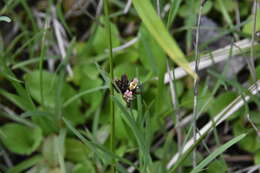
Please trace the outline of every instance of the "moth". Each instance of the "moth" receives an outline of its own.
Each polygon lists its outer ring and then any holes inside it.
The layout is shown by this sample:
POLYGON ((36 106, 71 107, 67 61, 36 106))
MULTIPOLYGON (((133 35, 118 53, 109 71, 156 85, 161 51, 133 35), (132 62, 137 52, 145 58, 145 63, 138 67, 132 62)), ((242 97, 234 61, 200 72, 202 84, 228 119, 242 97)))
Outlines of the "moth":
POLYGON ((130 106, 132 102, 136 97, 137 94, 140 94, 137 91, 139 87, 139 80, 136 78, 135 78, 130 81, 125 73, 121 77, 121 79, 116 79, 115 82, 115 87, 117 91, 118 92, 122 94, 122 96, 128 107, 130 107, 130 106))

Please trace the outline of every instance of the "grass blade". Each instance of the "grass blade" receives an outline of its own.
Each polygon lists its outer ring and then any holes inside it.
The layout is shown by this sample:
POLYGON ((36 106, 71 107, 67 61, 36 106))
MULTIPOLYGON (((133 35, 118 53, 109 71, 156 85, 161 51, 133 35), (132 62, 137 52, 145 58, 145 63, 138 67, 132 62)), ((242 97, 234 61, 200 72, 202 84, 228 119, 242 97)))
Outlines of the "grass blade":
POLYGON ((213 160, 218 156, 225 151, 230 147, 235 144, 246 136, 246 134, 242 134, 234 138, 228 142, 221 146, 215 151, 212 153, 206 158, 194 169, 193 169, 191 173, 197 173, 199 172, 213 160))
POLYGON ((13 173, 22 172, 27 169, 31 167, 39 162, 43 160, 43 157, 39 155, 35 155, 37 156, 34 156, 30 158, 29 159, 24 161, 20 163, 14 167, 13 167, 6 172, 8 173, 13 173))
POLYGON ((167 22, 167 28, 169 28, 173 22, 176 16, 179 9, 180 5, 182 1, 183 0, 172 0, 171 5, 171 7, 168 15, 167 22))
POLYGON ((156 13, 150 2, 147 0, 133 0, 133 3, 136 9, 144 24, 154 38, 162 48, 170 57, 170 58, 189 73, 193 78, 197 78, 197 75, 190 67, 187 60, 184 58, 184 54, 183 53, 178 46, 176 42, 170 35, 163 23, 162 21, 156 13))
POLYGON ((63 105, 63 107, 67 107, 68 105, 72 103, 76 100, 87 94, 88 94, 102 90, 104 90, 108 88, 109 87, 105 85, 103 86, 91 89, 86 90, 79 93, 73 96, 66 101, 63 105))

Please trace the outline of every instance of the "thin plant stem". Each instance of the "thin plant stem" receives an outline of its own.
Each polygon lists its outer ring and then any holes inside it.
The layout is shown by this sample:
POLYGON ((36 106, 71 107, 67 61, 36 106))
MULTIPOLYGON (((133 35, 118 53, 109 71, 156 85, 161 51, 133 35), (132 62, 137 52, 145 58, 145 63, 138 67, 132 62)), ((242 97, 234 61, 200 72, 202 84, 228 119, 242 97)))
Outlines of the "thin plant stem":
MULTIPOLYGON (((201 0, 200 6, 197 23, 196 35, 195 46, 195 73, 198 73, 199 57, 199 36, 200 26, 201 14, 204 2, 205 2, 205 0, 201 0)), ((195 79, 194 82, 194 97, 193 114, 193 118, 192 122, 193 130, 194 144, 196 141, 196 122, 198 110, 198 91, 199 79, 195 79)), ((194 148, 193 153, 193 168, 197 167, 196 166, 196 148, 194 148)))
MULTIPOLYGON (((112 81, 114 78, 113 67, 113 56, 112 45, 111 28, 109 18, 109 0, 104 0, 104 4, 105 20, 105 25, 107 34, 109 51, 109 63, 110 77, 112 81)), ((110 119, 111 127, 110 144, 110 148, 112 153, 115 153, 115 149, 114 145, 115 141, 115 118, 114 105, 113 101, 114 91, 112 82, 110 84, 110 119)), ((114 173, 116 172, 115 167, 115 161, 113 158, 112 171, 114 173)))

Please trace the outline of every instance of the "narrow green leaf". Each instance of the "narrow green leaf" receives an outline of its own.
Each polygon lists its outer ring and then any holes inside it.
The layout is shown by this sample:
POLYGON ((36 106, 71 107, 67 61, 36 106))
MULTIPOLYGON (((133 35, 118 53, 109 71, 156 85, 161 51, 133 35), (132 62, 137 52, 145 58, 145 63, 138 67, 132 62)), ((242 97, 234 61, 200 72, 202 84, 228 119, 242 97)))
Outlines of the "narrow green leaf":
POLYGON ((0 89, 0 95, 2 95, 9 100, 22 109, 26 111, 29 111, 34 109, 34 108, 30 101, 27 99, 18 95, 13 94, 5 91, 5 90, 0 89))
POLYGON ((232 22, 232 20, 224 3, 223 0, 217 0, 218 5, 219 3, 220 9, 221 11, 223 16, 224 16, 225 21, 227 22, 231 29, 233 26, 234 26, 232 22))
POLYGON ((63 118, 63 120, 65 124, 80 140, 81 141, 92 151, 96 154, 98 158, 102 158, 102 159, 107 161, 108 163, 109 161, 109 159, 113 158, 118 160, 122 162, 132 166, 136 168, 136 166, 134 164, 127 160, 118 156, 111 152, 106 150, 103 145, 98 144, 88 140, 85 136, 84 136, 76 129, 72 126, 71 121, 70 123, 67 119, 63 118))
POLYGON ((22 172, 27 169, 31 167, 36 164, 42 160, 43 160, 43 157, 39 155, 37 155, 32 157, 31 157, 28 159, 24 161, 23 161, 17 165, 9 169, 6 173, 15 173, 22 172))
POLYGON ((167 28, 169 28, 173 22, 175 18, 175 16, 176 16, 179 9, 180 5, 182 1, 183 0, 172 0, 171 5, 171 7, 168 15, 167 24, 167 28))
POLYGON ((212 153, 206 158, 194 169, 193 169, 191 173, 197 173, 199 172, 213 160, 218 156, 225 151, 230 147, 242 139, 247 135, 245 134, 241 134, 241 135, 234 138, 228 142, 221 146, 215 151, 212 153))
POLYGON ((63 107, 66 107, 67 106, 76 100, 87 94, 88 94, 98 91, 108 89, 108 86, 104 85, 106 86, 103 86, 99 87, 86 90, 79 93, 73 96, 63 103, 63 107))
POLYGON ((184 58, 184 54, 183 53, 176 42, 171 36, 164 25, 162 21, 156 13, 153 7, 149 1, 147 0, 133 0, 133 3, 136 9, 138 14, 147 28, 151 34, 159 44, 170 57, 170 58, 180 66, 186 70, 193 78, 197 78, 197 75, 190 67, 187 60, 184 58))

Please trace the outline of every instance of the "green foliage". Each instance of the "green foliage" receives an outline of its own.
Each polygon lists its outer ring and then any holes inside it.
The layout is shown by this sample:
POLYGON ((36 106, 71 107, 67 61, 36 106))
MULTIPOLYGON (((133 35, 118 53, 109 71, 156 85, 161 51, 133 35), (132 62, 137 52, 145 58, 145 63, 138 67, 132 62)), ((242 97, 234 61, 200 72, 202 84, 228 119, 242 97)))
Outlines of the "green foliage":
MULTIPOLYGON (((193 101, 194 94, 193 89, 189 89, 184 95, 181 100, 181 105, 186 108, 191 109, 193 108, 193 104, 194 100, 193 101)), ((198 110, 200 111, 204 104, 205 105, 206 104, 208 97, 209 99, 210 93, 206 87, 202 88, 204 87, 199 87, 198 104, 198 110)), ((208 111, 204 109, 203 111, 205 112, 208 111)))
MULTIPOLYGON (((229 93, 224 93, 218 96, 213 100, 211 106, 210 104, 209 112, 212 117, 216 116, 217 114, 233 101, 238 95, 234 92, 227 92, 229 93)), ((242 110, 235 112, 232 116, 227 119, 230 120, 234 119, 239 116, 242 115, 242 111, 240 111, 242 110)))
MULTIPOLYGON (((42 84, 43 92, 43 103, 41 103, 42 99, 41 101, 40 73, 39 71, 35 71, 31 73, 27 73, 24 78, 25 80, 26 85, 29 87, 29 91, 32 96, 37 102, 42 104, 51 109, 57 108, 57 106, 76 94, 75 90, 61 79, 60 80, 61 76, 45 71, 42 72, 43 76, 42 84), (58 94, 60 88, 61 86, 60 96, 56 94, 58 94)), ((64 109, 64 116, 76 124, 82 123, 84 121, 84 117, 80 116, 79 109, 80 100, 76 100, 74 103, 68 106, 64 109)), ((58 116, 57 114, 54 116, 58 116)))
MULTIPOLYGON (((186 1, 187 2, 183 5, 181 7, 179 11, 179 15, 184 18, 186 18, 190 13, 190 6, 188 2, 186 1)), ((210 11, 213 6, 213 2, 210 0, 208 0, 204 5, 203 9, 202 10, 202 14, 205 15, 210 11)), ((200 1, 195 1, 194 4, 195 13, 198 14, 200 5, 200 1)))
POLYGON ((77 163, 78 162, 83 163, 89 159, 87 158, 91 155, 91 151, 81 142, 73 138, 67 138, 65 142, 65 146, 66 150, 65 158, 69 160, 70 161, 77 163))
MULTIPOLYGON (((245 25, 244 24, 243 31, 245 33, 251 35, 251 34, 253 30, 254 24, 253 20, 253 16, 252 15, 248 17, 252 20, 250 22, 245 25)), ((255 23, 256 27, 256 31, 259 31, 260 29, 260 11, 258 10, 257 9, 256 20, 256 25, 255 23)))
POLYGON ((241 135, 234 138, 221 146, 216 150, 212 153, 200 163, 199 164, 199 165, 194 168, 191 172, 192 173, 197 173, 199 172, 206 166, 214 159, 219 155, 225 151, 230 147, 242 139, 247 135, 245 134, 241 134, 241 135))
POLYGON ((239 146, 244 150, 250 152, 256 152, 259 148, 260 150, 260 145, 258 141, 259 139, 259 138, 255 132, 253 128, 248 128, 249 124, 245 124, 242 120, 244 119, 239 119, 241 120, 237 120, 235 124, 233 126, 233 132, 236 137, 242 133, 248 133, 248 134, 244 139, 239 142, 239 146))
POLYGON ((207 172, 210 173, 214 173, 225 172, 229 169, 228 168, 226 164, 223 160, 217 159, 213 161, 209 164, 209 165, 207 169, 207 172))
POLYGON ((221 6, 225 6, 225 7, 227 11, 227 12, 231 12, 235 11, 236 6, 236 2, 234 1, 217 0, 215 0, 214 6, 216 9, 217 10, 221 12, 222 9, 220 8, 224 8, 221 6))
POLYGON ((8 123, 0 127, 1 133, 1 140, 5 146, 6 147, 11 151, 17 154, 21 154, 28 155, 37 150, 42 141, 42 130, 38 127, 28 127, 20 124, 14 123, 8 123))
MULTIPOLYGON (((106 48, 108 52, 107 45, 107 36, 106 31, 104 27, 99 25, 96 30, 95 33, 93 40, 91 45, 93 49, 97 54, 104 53, 104 52, 106 48)), ((112 47, 118 47, 120 45, 119 34, 118 30, 116 26, 117 25, 111 24, 111 35, 113 38, 112 47)), ((104 23, 104 19, 102 17, 100 21, 102 23, 104 23)))
POLYGON ((195 78, 197 78, 197 75, 193 72, 189 66, 187 61, 184 57, 183 53, 180 49, 179 47, 169 34, 160 18, 156 15, 156 13, 151 4, 148 0, 141 1, 135 0, 133 0, 133 3, 139 15, 144 23, 144 24, 151 34, 165 52, 169 55, 171 59, 186 70, 189 74, 195 78))
POLYGON ((260 164, 260 150, 257 150, 255 153, 254 161, 256 165, 260 164))
MULTIPOLYGON (((167 169, 166 166, 175 154, 181 150, 178 146, 177 127, 181 126, 181 147, 191 138, 191 127, 188 115, 193 110, 194 92, 192 77, 174 80, 177 98, 172 98, 169 85, 164 82, 167 62, 171 69, 177 65, 183 68, 193 77, 197 77, 188 64, 186 56, 192 61, 197 17, 200 7, 200 0, 172 0, 168 1, 134 0, 129 12, 125 13, 126 1, 115 0, 107 1, 109 14, 99 11, 100 4, 92 3, 81 4, 76 8, 73 0, 36 2, 6 0, 0 12, 0 21, 3 25, 0 35, 0 138, 1 142, 0 151, 0 172, 15 173, 23 172, 34 173, 83 173, 112 172, 127 173, 129 169, 135 169, 135 172, 152 173, 182 172, 186 173, 202 171, 210 173, 227 172, 233 166, 219 157, 229 147, 237 142, 239 150, 250 152, 256 164, 260 164, 260 150, 259 137, 252 125, 246 118, 245 114, 249 113, 250 120, 260 130, 259 105, 250 102, 227 119, 229 131, 235 138, 221 146, 221 138, 226 134, 213 125, 209 131, 204 134, 177 159, 173 167, 167 169), (125 73, 130 81, 137 77, 140 83, 131 106, 127 107, 122 93, 112 94, 113 102, 109 103, 111 94, 108 90, 114 80, 120 78, 125 73), (197 168, 192 168, 193 158, 191 154, 196 146, 200 146, 196 152, 197 168), (205 159, 204 148, 214 149, 219 144, 220 146, 205 159), (202 140, 214 130, 214 140, 202 140), (176 124, 176 115, 181 116, 179 124, 176 124), (114 112, 115 118, 111 116, 113 103, 115 107, 114 112), (176 99, 178 110, 171 103, 176 99), (121 48, 114 51, 110 54, 111 48, 121 48), (108 45, 110 35, 112 41, 108 45), (9 18, 1 14, 8 14, 9 18), (115 76, 109 75, 113 71, 115 76), (111 35, 108 27, 111 26, 111 35)), ((221 31, 220 36, 212 34, 212 40, 222 44, 222 36, 235 36, 239 40, 251 35, 253 24, 251 13, 252 1, 243 1, 207 0, 202 9, 202 15, 212 20, 219 28, 206 27, 205 32, 221 31), (236 18, 236 10, 240 10, 240 25, 236 18)), ((197 121, 200 129, 205 117, 213 118, 240 95, 248 94, 243 86, 254 81, 243 74, 247 81, 243 84, 226 78, 218 72, 206 74, 202 71, 198 95, 198 110, 201 117, 197 121), (217 84, 212 76, 218 79, 217 84)), ((258 45, 255 49, 256 77, 260 79, 258 45)), ((203 33, 200 42, 207 46, 210 41, 204 40, 203 33)), ((257 30, 259 30, 259 8, 256 21, 257 30)), ((245 50, 240 49, 241 53, 250 51, 249 47, 245 50)), ((204 53, 204 48, 200 46, 200 53, 204 53)))

